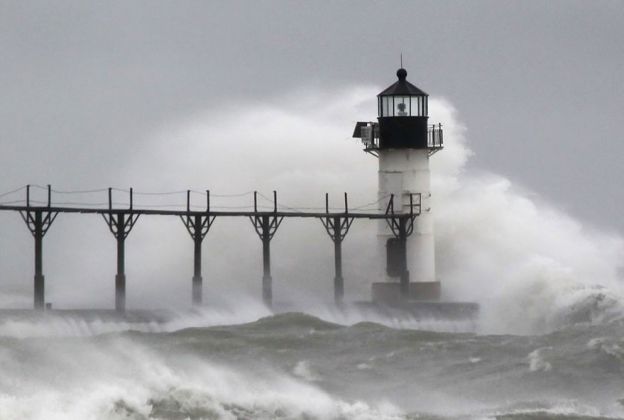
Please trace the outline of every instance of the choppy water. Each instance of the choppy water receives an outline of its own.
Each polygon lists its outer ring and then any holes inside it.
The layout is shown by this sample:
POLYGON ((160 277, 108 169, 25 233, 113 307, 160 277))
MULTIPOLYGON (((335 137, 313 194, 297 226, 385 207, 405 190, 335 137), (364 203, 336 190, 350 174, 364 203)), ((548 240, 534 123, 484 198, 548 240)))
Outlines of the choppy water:
POLYGON ((131 323, 70 317, 3 320, 0 324, 0 419, 331 419, 500 418, 511 419, 624 417, 624 322, 616 318, 599 322, 571 322, 545 335, 489 335, 472 332, 438 332, 391 320, 384 323, 368 321, 340 324, 299 312, 264 316, 261 310, 237 316, 211 313, 182 316, 170 323, 131 323))

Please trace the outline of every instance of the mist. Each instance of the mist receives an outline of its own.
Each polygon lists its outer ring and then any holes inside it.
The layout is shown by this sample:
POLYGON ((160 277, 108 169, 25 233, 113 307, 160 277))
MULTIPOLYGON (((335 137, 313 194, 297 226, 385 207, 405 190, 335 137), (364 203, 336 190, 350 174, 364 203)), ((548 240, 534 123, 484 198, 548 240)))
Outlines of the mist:
MULTIPOLYGON (((431 158, 438 274, 446 300, 475 301, 481 305, 481 327, 486 331, 525 333, 550 330, 581 312, 592 318, 619 314, 622 283, 618 275, 624 251, 624 241, 616 233, 602 232, 576 220, 554 204, 504 177, 490 172, 465 169, 473 153, 468 143, 469 131, 450 101, 433 97, 430 102, 430 121, 444 124, 445 148, 431 158)), ((328 92, 309 88, 262 103, 232 101, 154 126, 140 136, 136 153, 124 156, 110 171, 118 189, 135 188, 135 207, 164 206, 183 209, 186 198, 185 190, 211 191, 211 209, 251 208, 254 189, 269 198, 276 189, 280 208, 324 208, 324 193, 330 194, 330 206, 342 207, 342 192, 349 192, 350 207, 375 208, 378 164, 350 135, 355 121, 374 118, 376 86, 363 86, 328 92)), ((115 247, 113 238, 100 216, 61 214, 44 240, 44 267, 47 300, 57 308, 113 307, 115 247)), ((127 292, 129 308, 187 308, 190 304, 190 279, 192 275, 192 242, 178 218, 143 215, 127 239, 127 292)), ((332 299, 333 247, 320 222, 316 220, 287 219, 271 241, 275 300, 328 303, 332 299)), ((256 301, 260 298, 261 244, 248 219, 219 217, 203 243, 204 302, 208 305, 238 305, 238 301, 256 301)), ((27 307, 31 304, 32 240, 16 213, 0 213, 7 234, 0 236, 3 306, 27 307)), ((367 300, 380 259, 375 250, 375 221, 356 220, 343 245, 346 300, 367 300)), ((103 192, 72 195, 70 199, 105 203, 107 194, 103 192)), ((203 209, 205 197, 193 193, 192 205, 203 209)), ((126 194, 116 190, 114 201, 122 205, 127 202, 126 194)), ((73 185, 53 185, 58 190, 72 190, 73 185)), ((67 195, 55 194, 52 200, 67 200, 67 195)), ((90 190, 110 185, 89 185, 90 190)), ((260 206, 272 205, 261 198, 260 206)))

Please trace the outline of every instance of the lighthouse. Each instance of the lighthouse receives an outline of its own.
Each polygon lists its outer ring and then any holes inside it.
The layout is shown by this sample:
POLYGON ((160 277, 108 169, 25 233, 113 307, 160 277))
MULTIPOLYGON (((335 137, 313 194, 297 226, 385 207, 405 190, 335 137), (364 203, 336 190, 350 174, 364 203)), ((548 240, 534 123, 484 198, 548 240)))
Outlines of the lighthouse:
POLYGON ((398 215, 416 215, 410 219, 410 236, 399 237, 389 221, 383 220, 379 222, 377 235, 380 260, 385 262, 381 267, 378 282, 373 283, 372 292, 373 302, 387 304, 405 301, 434 301, 440 298, 441 288, 436 276, 433 213, 431 201, 430 174, 429 162, 433 154, 443 148, 443 136, 441 124, 430 125, 428 119, 428 94, 407 81, 407 71, 401 67, 396 73, 398 80, 377 95, 378 117, 376 122, 357 122, 353 137, 360 138, 364 146, 364 151, 378 158, 378 188, 379 210, 398 215))

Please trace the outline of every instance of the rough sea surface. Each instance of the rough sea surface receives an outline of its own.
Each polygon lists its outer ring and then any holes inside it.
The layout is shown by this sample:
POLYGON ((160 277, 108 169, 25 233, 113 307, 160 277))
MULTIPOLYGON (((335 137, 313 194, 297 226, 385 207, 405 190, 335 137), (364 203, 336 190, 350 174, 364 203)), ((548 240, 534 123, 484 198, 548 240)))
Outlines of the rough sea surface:
POLYGON ((299 312, 272 315, 259 310, 242 315, 208 312, 180 315, 171 322, 126 322, 94 316, 87 319, 73 315, 57 315, 41 318, 4 316, 0 324, 0 419, 393 419, 565 419, 624 418, 624 322, 616 316, 604 320, 580 319, 578 313, 551 333, 536 335, 490 335, 476 332, 479 326, 448 323, 412 323, 393 320, 334 322, 299 312))

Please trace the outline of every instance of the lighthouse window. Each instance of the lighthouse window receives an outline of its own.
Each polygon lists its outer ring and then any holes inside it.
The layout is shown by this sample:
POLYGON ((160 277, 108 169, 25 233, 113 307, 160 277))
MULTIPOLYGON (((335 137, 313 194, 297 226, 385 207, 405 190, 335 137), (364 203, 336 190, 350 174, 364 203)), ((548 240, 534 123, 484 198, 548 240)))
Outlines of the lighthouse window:
POLYGON ((378 98, 378 113, 380 117, 423 116, 427 116, 427 96, 382 96, 378 98))
POLYGON ((425 116, 427 115, 426 104, 426 97, 422 96, 419 96, 415 97, 411 97, 411 110, 410 115, 413 116, 425 116))
POLYGON ((409 101, 409 97, 394 97, 394 115, 397 116, 409 116, 409 109, 410 104, 409 101))
POLYGON ((385 96, 387 97, 382 97, 382 116, 391 116, 392 104, 392 99, 393 98, 385 96))

